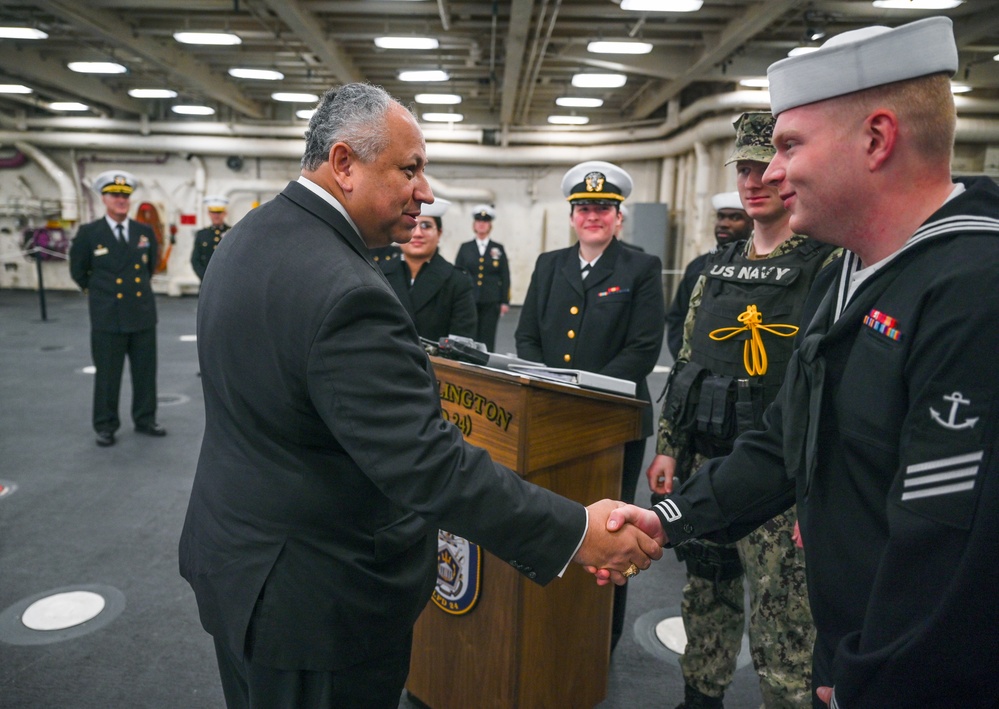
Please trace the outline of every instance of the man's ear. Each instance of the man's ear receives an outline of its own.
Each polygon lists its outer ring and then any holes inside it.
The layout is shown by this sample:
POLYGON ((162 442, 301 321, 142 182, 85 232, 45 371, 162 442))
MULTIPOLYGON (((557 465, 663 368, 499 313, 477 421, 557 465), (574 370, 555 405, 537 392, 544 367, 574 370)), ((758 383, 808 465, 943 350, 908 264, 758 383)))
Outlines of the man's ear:
POLYGON ((348 145, 339 141, 331 149, 329 155, 329 162, 332 174, 334 179, 344 192, 348 192, 352 190, 353 186, 353 170, 355 159, 354 153, 348 145))
POLYGON ((878 109, 869 115, 865 121, 865 134, 868 169, 873 172, 880 168, 889 158, 893 154, 899 130, 898 118, 893 111, 886 109, 878 109))

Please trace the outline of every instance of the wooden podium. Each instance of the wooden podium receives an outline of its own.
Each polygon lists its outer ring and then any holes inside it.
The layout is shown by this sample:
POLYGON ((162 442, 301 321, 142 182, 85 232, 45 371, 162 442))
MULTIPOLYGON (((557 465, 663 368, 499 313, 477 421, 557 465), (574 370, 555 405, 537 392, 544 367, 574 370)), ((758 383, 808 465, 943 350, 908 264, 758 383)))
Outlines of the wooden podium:
MULTIPOLYGON (((464 615, 451 615, 430 602, 416 624, 410 673, 406 687, 410 695, 433 709, 592 707, 604 700, 607 691, 613 587, 598 587, 590 574, 572 563, 562 577, 541 588, 506 563, 483 550, 480 594, 476 605, 464 615)), ((444 415, 462 430, 467 440, 488 450, 493 458, 528 480, 586 505, 603 498, 619 499, 624 443, 640 438, 642 401, 436 358, 431 358, 439 384, 444 415)))

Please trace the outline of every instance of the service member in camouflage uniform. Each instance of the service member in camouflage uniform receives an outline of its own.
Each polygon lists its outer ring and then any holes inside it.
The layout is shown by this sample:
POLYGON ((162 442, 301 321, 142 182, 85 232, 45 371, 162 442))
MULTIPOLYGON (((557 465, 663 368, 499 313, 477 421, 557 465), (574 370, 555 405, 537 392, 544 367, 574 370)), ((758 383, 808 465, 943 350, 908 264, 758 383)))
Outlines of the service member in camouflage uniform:
MULTIPOLYGON (((773 400, 782 381, 805 300, 814 277, 836 254, 833 249, 793 232, 776 189, 763 183, 761 178, 774 153, 771 141, 774 119, 769 113, 746 113, 736 121, 736 149, 727 164, 736 162, 738 189, 742 203, 753 222, 753 235, 748 241, 731 244, 713 256, 695 286, 684 325, 683 345, 669 382, 658 433, 657 455, 647 471, 650 488, 656 496, 671 492, 707 459, 727 454, 739 432, 762 427, 762 410, 773 400)), ((796 516, 793 506, 732 546, 695 542, 678 549, 678 558, 687 562, 687 584, 683 590, 682 613, 688 643, 680 662, 685 680, 685 700, 679 708, 719 707, 734 673, 744 626, 743 575, 750 584, 750 645, 766 707, 810 707, 810 666, 814 633, 806 590, 803 552, 793 541, 796 516)))

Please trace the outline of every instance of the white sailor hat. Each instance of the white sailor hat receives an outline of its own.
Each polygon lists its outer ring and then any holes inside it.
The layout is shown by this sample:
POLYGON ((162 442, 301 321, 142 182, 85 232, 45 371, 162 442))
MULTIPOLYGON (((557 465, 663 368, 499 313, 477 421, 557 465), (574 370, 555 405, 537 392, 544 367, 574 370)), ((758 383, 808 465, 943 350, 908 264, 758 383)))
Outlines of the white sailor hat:
POLYGON ((128 196, 131 195, 138 185, 138 180, 133 174, 120 170, 110 170, 101 173, 95 177, 92 184, 92 188, 99 194, 120 194, 128 196))
POLYGON ((616 165, 601 161, 588 161, 576 165, 564 174, 561 186, 563 194, 570 203, 619 204, 629 196, 633 187, 632 179, 628 173, 616 165))
POLYGON ((483 221, 492 221, 495 217, 495 210, 491 205, 485 204, 477 204, 472 209, 472 215, 474 220, 483 221))
POLYGON ((945 17, 931 17, 906 24, 894 29, 882 26, 873 26, 847 32, 832 37, 814 52, 781 60, 771 65, 768 70, 769 89, 772 115, 803 105, 890 83, 943 72, 953 75, 958 67, 958 55, 950 19, 945 17))
POLYGON ((712 206, 715 211, 723 209, 735 209, 745 211, 737 191, 732 192, 728 192, 715 194, 711 199, 712 206))
POLYGON ((421 216, 435 217, 439 218, 442 217, 451 205, 451 201, 437 197, 433 203, 426 203, 421 206, 421 216))
POLYGON ((221 196, 206 196, 203 201, 209 212, 221 212, 226 211, 229 202, 228 198, 221 196))

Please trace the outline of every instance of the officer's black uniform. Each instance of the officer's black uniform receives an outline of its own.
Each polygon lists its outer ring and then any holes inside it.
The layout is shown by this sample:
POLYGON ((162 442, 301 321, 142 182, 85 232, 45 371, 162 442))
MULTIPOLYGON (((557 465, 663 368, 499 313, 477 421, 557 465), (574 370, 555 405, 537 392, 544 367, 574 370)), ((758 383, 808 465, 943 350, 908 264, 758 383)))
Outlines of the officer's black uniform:
POLYGON ((480 255, 476 239, 461 244, 454 265, 472 274, 478 321, 476 341, 483 342, 489 351, 493 351, 495 347, 495 339, 502 305, 509 305, 510 293, 510 274, 508 260, 503 245, 489 239, 484 254, 480 255))
POLYGON ((210 259, 223 236, 230 228, 229 224, 224 224, 220 227, 210 226, 196 232, 194 239, 194 246, 192 250, 191 263, 193 268, 199 279, 203 279, 210 259))
POLYGON ((114 433, 120 426, 118 407, 124 360, 128 354, 133 389, 132 418, 136 428, 145 431, 159 430, 155 420, 157 403, 156 382, 156 333, 157 313, 151 282, 158 256, 156 239, 150 227, 134 220, 127 220, 128 244, 119 243, 106 218, 102 218, 81 227, 71 244, 69 261, 72 279, 88 294, 91 325, 92 356, 96 370, 93 407, 93 427, 99 433, 114 433))

